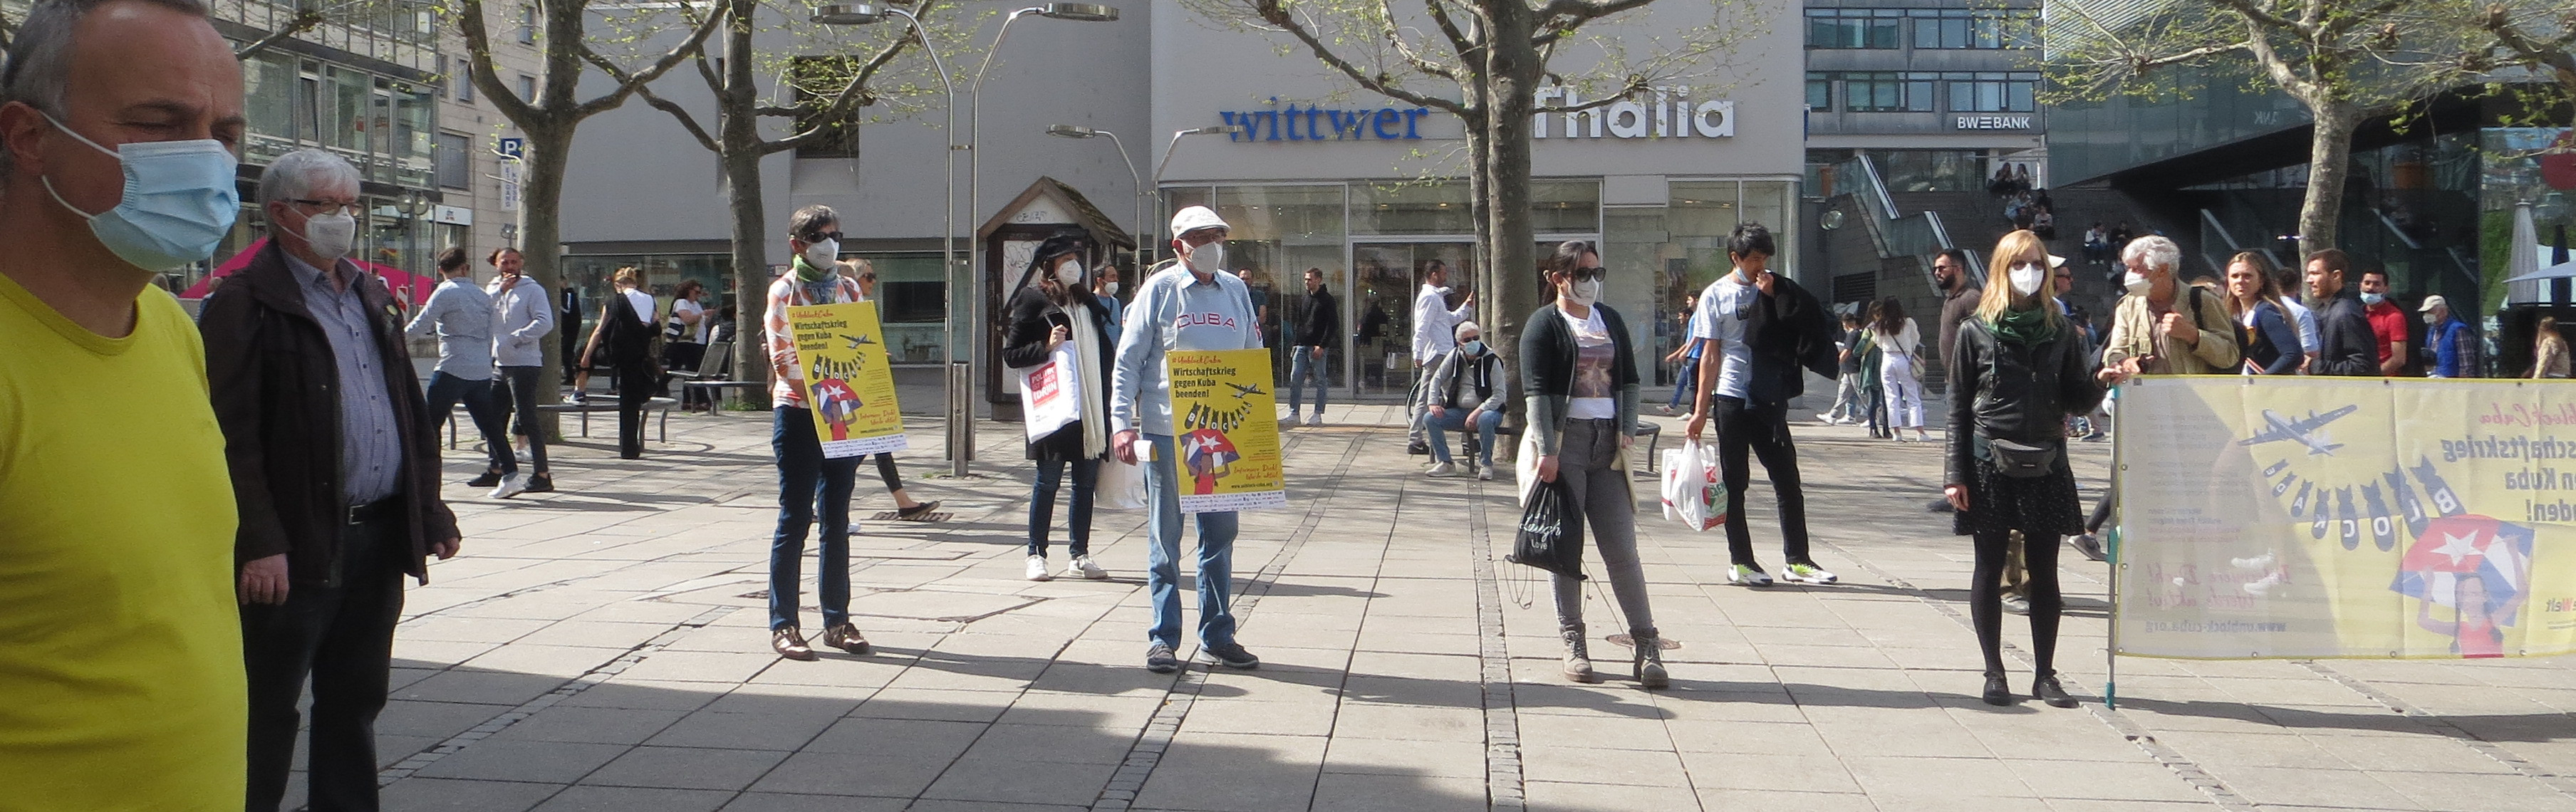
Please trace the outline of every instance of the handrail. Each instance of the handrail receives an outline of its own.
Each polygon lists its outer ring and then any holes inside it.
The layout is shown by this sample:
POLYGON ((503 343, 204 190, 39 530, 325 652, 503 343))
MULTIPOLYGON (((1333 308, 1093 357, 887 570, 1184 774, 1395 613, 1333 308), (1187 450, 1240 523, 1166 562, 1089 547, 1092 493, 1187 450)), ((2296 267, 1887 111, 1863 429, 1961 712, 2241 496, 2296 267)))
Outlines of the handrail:
MULTIPOLYGON (((1901 216, 1873 161, 1864 155, 1835 164, 1835 178, 1851 178, 1852 185, 1863 188, 1840 190, 1841 194, 1850 194, 1867 213, 1867 227, 1882 258, 1915 256, 1925 270, 1926 283, 1930 283, 1929 270, 1936 254, 1955 247, 1938 212, 1924 211, 1901 216)), ((1986 275, 1984 262, 1977 252, 1966 251, 1969 278, 1982 286, 1986 275)))
POLYGON ((2280 258, 2270 246, 2252 249, 2245 248, 2232 234, 2211 209, 2199 209, 2202 231, 2202 257, 2211 267, 2212 273, 2223 277, 2229 260, 2235 253, 2249 251, 2260 254, 2270 261, 2274 268, 2286 267, 2280 258), (2209 250, 2212 245, 2224 246, 2228 254, 2222 256, 2209 250))

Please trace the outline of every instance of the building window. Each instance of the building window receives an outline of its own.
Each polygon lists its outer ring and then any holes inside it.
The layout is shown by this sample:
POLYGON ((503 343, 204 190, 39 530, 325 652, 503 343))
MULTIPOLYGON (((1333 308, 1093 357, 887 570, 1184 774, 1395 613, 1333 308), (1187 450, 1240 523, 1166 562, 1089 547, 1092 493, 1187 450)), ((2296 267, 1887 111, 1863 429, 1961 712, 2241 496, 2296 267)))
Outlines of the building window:
POLYGON ((436 133, 434 161, 436 180, 440 187, 451 189, 468 189, 471 185, 471 161, 472 139, 467 135, 445 132, 436 133))
POLYGON ((1825 111, 1831 109, 1830 77, 1826 73, 1810 72, 1806 74, 1806 105, 1810 111, 1825 111))
POLYGON ((2038 77, 2037 73, 1946 73, 1941 76, 1948 87, 1948 110, 1956 112, 2035 112, 2034 92, 2038 77))
POLYGON ((537 102, 537 90, 535 77, 523 74, 518 76, 518 88, 521 99, 532 104, 537 102))
POLYGON ((1823 8, 1807 10, 1808 33, 1807 44, 1810 49, 1896 49, 1902 46, 1901 28, 1904 9, 1823 8))
POLYGON ((848 83, 851 72, 864 67, 861 60, 845 57, 802 57, 794 60, 791 68, 792 88, 799 111, 796 124, 798 133, 822 128, 827 131, 816 143, 798 149, 795 154, 802 158, 850 158, 858 156, 860 132, 856 112, 833 121, 825 116, 829 103, 848 83))
POLYGON ((457 68, 450 76, 453 86, 453 97, 457 102, 470 103, 474 101, 474 86, 472 77, 473 63, 471 56, 458 57, 457 68))
POLYGON ((1933 90, 1937 74, 1924 73, 1872 72, 1854 72, 1834 75, 1843 82, 1846 109, 1855 112, 1929 112, 1933 110, 1933 90))
POLYGON ((2035 12, 2024 10, 1915 9, 1909 12, 1913 28, 1913 47, 1920 49, 1982 49, 2025 48, 2034 46, 2038 19, 2035 12))
POLYGON ((536 44, 536 38, 538 9, 533 6, 523 6, 520 10, 520 16, 521 20, 518 32, 518 41, 523 44, 536 44))

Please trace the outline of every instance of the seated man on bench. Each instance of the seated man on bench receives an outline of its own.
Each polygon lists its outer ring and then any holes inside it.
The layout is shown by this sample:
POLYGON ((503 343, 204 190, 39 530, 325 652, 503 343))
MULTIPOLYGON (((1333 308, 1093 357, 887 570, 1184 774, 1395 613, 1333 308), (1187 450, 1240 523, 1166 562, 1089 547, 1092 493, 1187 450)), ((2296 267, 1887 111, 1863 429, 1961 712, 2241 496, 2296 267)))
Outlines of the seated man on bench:
POLYGON ((1501 423, 1507 390, 1506 365, 1481 340, 1481 330, 1474 322, 1462 322, 1455 327, 1456 349, 1440 355, 1422 390, 1421 420, 1428 432, 1428 446, 1436 462, 1425 474, 1431 477, 1454 477, 1472 470, 1480 480, 1493 480, 1493 445, 1496 432, 1501 423), (1478 459, 1471 459, 1463 472, 1452 460, 1443 429, 1468 431, 1472 429, 1477 438, 1478 459))

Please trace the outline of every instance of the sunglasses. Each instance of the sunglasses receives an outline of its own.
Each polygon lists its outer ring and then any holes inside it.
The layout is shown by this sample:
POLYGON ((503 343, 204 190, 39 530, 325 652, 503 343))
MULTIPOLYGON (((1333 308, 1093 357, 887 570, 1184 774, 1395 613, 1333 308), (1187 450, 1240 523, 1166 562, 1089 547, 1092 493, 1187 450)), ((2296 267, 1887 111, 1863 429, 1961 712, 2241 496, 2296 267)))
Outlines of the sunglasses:
POLYGON ((872 273, 859 275, 858 280, 865 282, 873 282, 877 281, 877 276, 872 273))
POLYGON ((1606 267, 1596 267, 1574 268, 1569 274, 1574 281, 1592 281, 1606 278, 1607 272, 1606 267))
POLYGON ((799 236, 803 241, 809 243, 817 243, 827 240, 838 242, 842 239, 843 233, 839 231, 829 231, 827 232, 812 232, 799 236))

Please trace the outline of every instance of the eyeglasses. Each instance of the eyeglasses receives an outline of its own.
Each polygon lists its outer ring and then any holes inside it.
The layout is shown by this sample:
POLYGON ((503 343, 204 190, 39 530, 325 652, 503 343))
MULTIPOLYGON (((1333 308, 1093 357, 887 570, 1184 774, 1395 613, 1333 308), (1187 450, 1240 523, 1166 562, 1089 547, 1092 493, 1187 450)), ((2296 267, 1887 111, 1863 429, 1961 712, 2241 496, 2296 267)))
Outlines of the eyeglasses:
POLYGON ((843 233, 839 231, 829 231, 827 232, 811 232, 800 235, 800 239, 808 244, 818 243, 828 240, 838 243, 842 239, 843 233))
POLYGON ((1570 273, 1571 278, 1577 281, 1592 281, 1606 278, 1607 271, 1605 267, 1594 266, 1596 267, 1575 268, 1570 273))
POLYGON ((868 282, 872 283, 877 281, 877 276, 872 273, 867 273, 859 276, 858 279, 863 282, 868 282))
POLYGON ((308 216, 324 216, 337 213, 346 213, 353 217, 357 216, 363 211, 360 203, 309 199, 291 199, 289 202, 299 207, 309 209, 320 208, 320 211, 308 211, 308 216))

